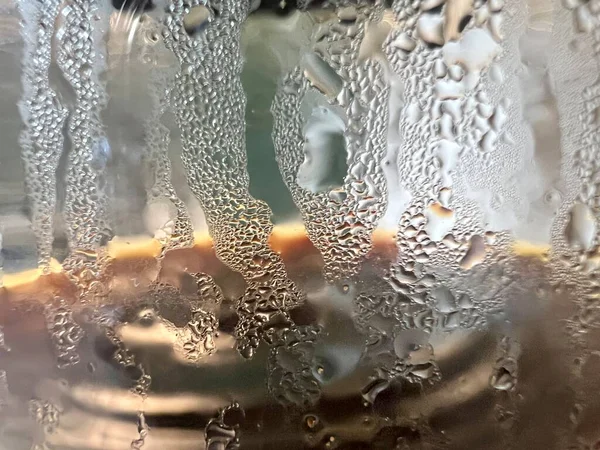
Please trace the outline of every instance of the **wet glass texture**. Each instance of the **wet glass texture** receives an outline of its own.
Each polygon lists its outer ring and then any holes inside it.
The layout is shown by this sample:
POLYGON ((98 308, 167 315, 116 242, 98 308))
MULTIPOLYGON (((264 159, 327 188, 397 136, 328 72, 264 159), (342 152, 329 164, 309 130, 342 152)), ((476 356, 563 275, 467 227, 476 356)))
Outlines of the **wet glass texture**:
POLYGON ((0 450, 251 450, 310 449, 600 450, 600 96, 600 0, 0 0, 0 450))

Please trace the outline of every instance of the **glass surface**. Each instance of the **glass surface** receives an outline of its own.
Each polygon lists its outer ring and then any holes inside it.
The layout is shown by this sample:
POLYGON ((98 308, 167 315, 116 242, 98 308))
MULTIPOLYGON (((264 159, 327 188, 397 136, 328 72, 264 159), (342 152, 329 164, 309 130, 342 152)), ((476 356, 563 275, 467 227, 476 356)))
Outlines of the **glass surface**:
POLYGON ((0 294, 0 450, 375 449, 497 449, 590 450, 600 448, 600 281, 599 196, 600 170, 600 0, 442 0, 250 2, 243 0, 0 0, 0 232, 2 272, 0 294))

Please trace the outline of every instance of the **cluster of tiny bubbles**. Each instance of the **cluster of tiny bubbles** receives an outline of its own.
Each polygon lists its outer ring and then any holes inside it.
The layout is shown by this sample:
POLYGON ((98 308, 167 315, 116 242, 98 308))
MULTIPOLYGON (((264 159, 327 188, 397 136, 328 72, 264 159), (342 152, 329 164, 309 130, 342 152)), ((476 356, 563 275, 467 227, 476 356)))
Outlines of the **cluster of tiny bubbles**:
POLYGON ((34 398, 29 401, 28 407, 29 411, 29 415, 39 427, 39 434, 36 435, 32 444, 32 448, 43 450, 49 449, 46 442, 47 436, 54 434, 59 427, 60 423, 60 418, 63 412, 62 406, 51 401, 34 398))
POLYGON ((411 151, 401 151, 398 165, 401 179, 406 180, 415 198, 424 198, 435 185, 449 188, 452 184, 451 173, 455 170, 464 151, 472 151, 478 155, 489 154, 493 149, 506 119, 505 106, 499 105, 496 109, 489 104, 480 78, 500 51, 497 20, 490 17, 500 17, 501 4, 491 9, 487 5, 468 5, 464 2, 443 2, 440 9, 435 2, 416 3, 397 1, 393 7, 399 27, 388 36, 384 49, 394 73, 403 80, 405 101, 399 129, 402 136, 402 147, 411 151), (479 42, 479 55, 468 54, 474 42, 479 42), (463 19, 467 22, 462 28, 458 26, 463 19))
POLYGON ((451 233, 457 222, 457 212, 450 208, 453 181, 452 176, 460 157, 465 151, 490 152, 506 120, 506 104, 490 105, 481 82, 481 75, 499 53, 498 15, 503 5, 466 4, 462 2, 440 2, 441 7, 435 2, 410 2, 396 1, 392 7, 398 27, 389 34, 384 49, 392 70, 403 81, 405 101, 399 129, 402 138, 398 164, 399 178, 407 181, 414 199, 401 217, 397 234, 398 258, 385 278, 388 287, 358 294, 355 303, 355 318, 358 329, 368 335, 368 344, 378 349, 402 350, 406 332, 426 333, 415 346, 420 363, 415 370, 405 352, 398 353, 389 361, 382 361, 377 373, 363 391, 366 401, 371 402, 395 377, 436 380, 441 376, 433 358, 433 349, 427 343, 427 335, 435 330, 448 331, 482 326, 483 315, 476 314, 470 295, 454 291, 440 282, 426 266, 441 249, 454 254, 453 259, 465 270, 482 263, 485 253, 485 239, 473 230, 460 230, 466 241, 462 242, 451 233), (483 42, 481 55, 471 60, 463 60, 472 40, 483 42))
POLYGON ((41 425, 46 433, 51 434, 57 429, 59 425, 61 412, 56 405, 50 402, 37 399, 32 399, 29 403, 29 410, 31 415, 37 423, 41 425))
POLYGON ((31 219, 37 242, 39 265, 44 268, 48 266, 51 257, 53 237, 53 217, 56 204, 56 170, 64 147, 63 126, 68 114, 49 82, 49 70, 52 59, 52 43, 54 28, 62 2, 58 0, 52 0, 42 3, 35 1, 19 1, 18 5, 23 21, 21 32, 24 41, 22 82, 23 86, 23 93, 19 108, 24 125, 19 141, 25 168, 25 182, 31 207, 31 219))
POLYGON ((244 410, 238 402, 234 401, 229 405, 218 412, 217 416, 209 420, 205 428, 205 444, 207 450, 236 450, 240 448, 240 421, 244 421, 245 415, 244 410), (228 417, 233 415, 233 420, 228 417))
POLYGON ((77 290, 79 301, 84 304, 88 303, 91 304, 99 302, 106 298, 109 293, 109 286, 106 279, 110 276, 111 263, 111 259, 106 248, 104 247, 96 250, 82 250, 76 248, 72 249, 68 257, 64 260, 62 265, 66 274, 77 290))
POLYGON ((424 266, 429 254, 426 249, 430 241, 429 234, 423 229, 427 219, 416 204, 406 212, 404 225, 401 225, 398 241, 400 260, 390 267, 388 274, 384 277, 387 287, 373 287, 372 291, 363 291, 357 296, 354 306, 357 329, 367 336, 367 355, 371 353, 380 360, 376 373, 362 391, 363 398, 367 404, 372 404, 379 393, 388 388, 391 380, 402 379, 412 383, 433 382, 440 380, 441 374, 434 359, 433 349, 427 342, 427 335, 434 331, 448 332, 459 329, 481 328, 485 323, 485 315, 477 311, 469 293, 453 291, 446 286, 424 266), (382 354, 394 355, 389 358, 380 358, 382 354))
MULTIPOLYGON (((382 164, 387 148, 388 104, 389 90, 381 64, 370 55, 363 57, 360 53, 367 24, 381 21, 382 4, 378 2, 372 5, 337 5, 331 19, 318 26, 312 36, 313 47, 300 64, 285 75, 279 87, 271 108, 274 119, 273 134, 277 161, 284 180, 302 214, 310 239, 324 256, 324 276, 330 281, 354 276, 359 272, 363 257, 371 250, 371 235, 386 208, 387 190, 382 164), (318 93, 331 108, 337 108, 345 119, 342 125, 344 148, 338 156, 325 131, 306 129, 302 106, 310 94, 318 93), (339 159, 343 159, 346 167, 342 184, 336 187, 325 182, 339 159)), ((320 114, 335 116, 334 109, 325 108, 320 114)), ((342 121, 337 117, 322 117, 333 123, 342 121)))
POLYGON ((267 383, 270 394, 283 406, 295 406, 303 409, 315 405, 321 396, 321 386, 315 374, 318 370, 315 358, 315 344, 321 332, 320 327, 313 325, 307 326, 294 326, 281 330, 277 330, 273 335, 268 360, 268 374, 267 383))
POLYGON ((53 346, 55 352, 57 367, 63 369, 79 363, 80 359, 77 349, 79 342, 84 338, 84 332, 81 326, 74 320, 72 311, 64 299, 56 297, 45 306, 44 313, 47 327, 53 346))
POLYGON ((134 355, 127 347, 119 335, 119 326, 123 324, 122 316, 122 312, 100 307, 94 309, 91 319, 102 331, 107 340, 113 347, 112 359, 120 368, 132 378, 133 384, 130 391, 144 398, 148 395, 152 379, 149 374, 147 374, 143 366, 136 359, 134 355))
POLYGON ((512 238, 509 232, 496 233, 483 231, 481 227, 472 223, 472 218, 477 216, 477 207, 473 204, 459 202, 456 206, 450 203, 449 189, 444 188, 436 200, 423 209, 418 202, 410 206, 401 218, 397 241, 400 252, 398 261, 402 264, 393 265, 386 279, 394 289, 413 298, 415 303, 426 303, 431 305, 438 315, 434 326, 448 331, 459 328, 480 328, 486 324, 486 315, 496 312, 506 297, 499 295, 513 280, 508 273, 515 262, 501 255, 511 255, 512 238), (446 267, 447 270, 430 273, 428 267, 446 267), (477 304, 472 303, 474 298, 478 299, 477 304), (417 282, 421 277, 424 282, 417 282))
POLYGON ((287 316, 286 311, 302 302, 304 297, 288 277, 281 258, 269 248, 268 239, 272 229, 270 207, 250 195, 244 135, 245 123, 245 97, 240 77, 243 59, 240 53, 240 41, 241 27, 248 13, 248 6, 245 2, 228 1, 203 3, 196 1, 190 3, 174 0, 169 4, 164 22, 163 35, 166 46, 177 59, 180 69, 175 76, 170 98, 170 104, 181 132, 182 158, 190 187, 206 214, 206 218, 217 255, 226 265, 243 275, 248 285, 246 293, 238 303, 239 322, 236 330, 237 348, 244 357, 252 357, 262 338, 264 327, 287 316))
POLYGON ((216 350, 215 340, 218 334, 219 325, 218 316, 220 307, 223 301, 223 295, 219 287, 209 275, 201 273, 185 274, 192 285, 188 293, 168 284, 155 285, 150 292, 150 303, 159 307, 164 302, 170 303, 175 302, 182 307, 189 308, 189 318, 183 326, 178 326, 162 315, 158 315, 160 322, 168 328, 173 330, 177 337, 174 344, 174 350, 192 364, 198 363, 203 357, 212 355, 216 350))
MULTIPOLYGON (((432 222, 431 214, 426 212, 418 201, 412 204, 402 216, 397 237, 398 259, 390 268, 388 274, 384 277, 388 286, 381 295, 373 295, 366 292, 358 297, 357 307, 361 309, 355 314, 362 321, 368 320, 372 314, 382 314, 395 320, 405 329, 415 328, 431 331, 439 328, 449 330, 474 326, 473 305, 469 295, 453 293, 443 286, 434 274, 428 271, 425 264, 439 247, 433 238, 449 245, 452 235, 444 234, 448 228, 443 218, 437 222, 434 230, 429 226, 432 222), (373 308, 370 314, 366 311, 373 308)), ((438 205, 437 210, 443 210, 444 206, 438 205)))
POLYGON ((161 244, 162 251, 159 259, 169 250, 176 248, 191 247, 194 241, 192 224, 186 205, 179 197, 176 192, 171 179, 172 173, 170 160, 168 154, 170 139, 170 129, 162 123, 161 118, 168 109, 169 93, 176 72, 175 68, 163 67, 156 67, 155 63, 161 58, 165 58, 166 49, 161 38, 161 24, 146 15, 141 23, 139 34, 142 48, 142 60, 151 62, 149 88, 152 105, 149 115, 144 124, 145 141, 146 145, 143 157, 144 163, 148 168, 150 175, 146 181, 147 201, 149 205, 165 201, 174 207, 175 212, 172 218, 155 232, 155 237, 161 244))
POLYGON ((107 21, 101 19, 103 11, 97 1, 75 0, 64 8, 61 14, 62 22, 57 33, 57 53, 56 62, 64 77, 72 87, 75 97, 75 104, 69 119, 67 129, 72 148, 69 153, 67 168, 65 208, 64 213, 67 226, 67 234, 70 249, 94 251, 112 237, 108 219, 108 200, 105 192, 106 184, 105 174, 108 161, 111 157, 111 148, 104 134, 102 121, 100 116, 103 108, 107 101, 107 96, 100 76, 105 66, 103 44, 104 27, 107 21))
POLYGON ((441 374, 435 361, 433 348, 429 343, 429 334, 434 330, 450 330, 469 326, 470 315, 468 311, 471 306, 469 298, 463 295, 458 303, 447 290, 436 300, 435 296, 423 296, 422 292, 431 288, 427 286, 435 280, 431 275, 422 276, 421 268, 417 267, 414 272, 404 271, 390 276, 393 281, 386 286, 375 286, 359 293, 354 302, 354 320, 357 330, 365 336, 366 342, 363 359, 375 366, 375 371, 363 388, 361 394, 366 405, 373 404, 377 396, 388 388, 392 380, 403 380, 412 384, 434 383, 440 380, 441 374), (391 283, 398 290, 390 290, 391 283))
POLYGON ((8 352, 12 351, 11 350, 10 346, 6 343, 4 331, 2 326, 0 326, 0 351, 8 352))
MULTIPOLYGON (((501 1, 474 1, 467 10, 450 10, 462 2, 427 2, 444 7, 427 9, 422 2, 396 0, 393 5, 397 26, 383 46, 392 71, 404 81, 406 100, 400 126, 404 143, 398 169, 417 198, 401 216, 397 234, 398 258, 385 275, 382 290, 360 292, 354 301, 355 325, 366 337, 366 357, 388 353, 360 394, 368 405, 397 378, 414 383, 438 381, 441 377, 428 336, 432 331, 479 327, 482 322, 469 295, 447 287, 426 268, 440 248, 466 271, 483 262, 487 235, 463 229, 461 237, 454 230, 459 210, 449 206, 454 171, 463 152, 473 152, 483 158, 493 152, 507 120, 508 99, 493 105, 479 80, 499 51, 501 1), (472 39, 478 39, 487 50, 486 61, 464 63, 459 59, 472 39)), ((281 405, 315 406, 321 395, 313 349, 321 331, 318 326, 295 326, 288 311, 302 303, 302 294, 288 277, 282 261, 267 242, 272 229, 269 206, 249 195, 244 136, 245 99, 241 83, 240 29, 249 9, 243 1, 170 1, 163 27, 146 21, 147 60, 155 59, 160 33, 180 66, 172 73, 152 69, 152 108, 145 125, 146 152, 144 157, 152 175, 147 186, 148 202, 168 202, 177 212, 155 236, 164 250, 193 245, 193 231, 188 211, 173 187, 168 155, 169 131, 160 121, 169 106, 175 114, 182 138, 182 157, 190 185, 205 211, 217 254, 224 263, 244 276, 248 287, 236 304, 239 320, 235 332, 240 355, 250 359, 263 339, 269 344, 268 389, 281 405)), ((272 107, 277 163, 301 213, 310 238, 325 258, 324 276, 329 281, 356 276, 371 246, 371 236, 386 208, 387 188, 381 165, 387 149, 389 88, 381 62, 360 55, 368 24, 380 22, 383 4, 368 5, 336 5, 334 17, 317 28, 309 56, 282 79, 272 107), (307 135, 302 109, 309 94, 326 100, 328 108, 318 114, 334 114, 342 123, 347 172, 340 186, 312 189, 301 181, 301 171, 310 165, 312 137, 307 135)), ((76 249, 64 265, 85 298, 105 296, 100 267, 104 257, 97 249, 110 237, 102 175, 112 152, 102 130, 100 112, 107 99, 99 77, 103 62, 92 24, 96 23, 96 1, 73 0, 63 11, 64 21, 58 35, 58 65, 75 92, 76 104, 67 127, 74 148, 69 157, 66 212, 70 247, 76 249)), ((48 265, 52 249, 52 213, 56 205, 54 176, 63 145, 62 127, 68 115, 48 81, 53 27, 62 3, 51 0, 45 6, 33 1, 20 1, 25 21, 24 95, 20 106, 25 125, 21 138, 41 265, 48 265)), ((176 347, 191 363, 214 352, 222 293, 210 275, 190 274, 197 287, 188 300, 192 314, 184 327, 176 327, 176 347)), ((591 179, 571 213, 566 238, 574 248, 590 252, 596 240, 595 158, 592 150, 583 149, 578 157, 581 173, 591 179)), ((76 348, 84 335, 64 299, 57 298, 46 306, 45 317, 60 369, 80 362, 76 348)), ((135 375, 134 393, 147 396, 151 379, 118 335, 118 322, 99 313, 96 319, 115 348, 114 360, 135 375)), ((206 449, 239 449, 239 425, 226 422, 228 411, 244 411, 235 401, 206 424, 206 449)), ((517 381, 518 352, 505 340, 489 381, 495 391, 514 392, 517 381)), ((52 403, 32 399, 29 410, 47 434, 55 432, 61 411, 52 403)), ((309 413, 302 422, 305 433, 323 435, 319 443, 323 448, 338 448, 342 439, 326 431, 320 417, 309 413)), ((131 442, 131 449, 141 449, 149 431, 143 411, 138 414, 138 438, 131 442)), ((409 448, 412 435, 404 429, 388 448, 409 448)), ((594 85, 585 92, 590 108, 600 89, 594 85)), ((152 289, 159 296, 177 289, 163 284, 152 289)), ((498 407, 498 416, 515 416, 509 407, 498 407)), ((595 140, 591 127, 587 138, 591 147, 595 140)), ((389 440, 382 434, 378 449, 389 440)), ((5 346, 0 328, 0 350, 5 346)), ((599 12, 586 4, 590 14, 599 12)))
MULTIPOLYGON (((22 83, 23 93, 19 108, 24 125, 19 141, 25 168, 25 183, 31 209, 32 226, 36 235, 39 265, 47 272, 50 263, 54 233, 54 217, 56 206, 56 172, 64 147, 63 129, 69 112, 51 86, 50 79, 53 38, 57 45, 57 64, 75 92, 75 101, 69 122, 68 131, 72 146, 67 177, 67 193, 65 212, 68 228, 69 246, 72 251, 85 250, 83 255, 71 254, 63 266, 68 275, 80 289, 81 299, 88 299, 105 293, 105 288, 99 279, 97 269, 98 257, 91 255, 110 233, 104 217, 103 195, 99 192, 100 176, 110 155, 110 146, 103 135, 99 114, 106 97, 98 77, 103 65, 102 57, 103 31, 100 27, 95 2, 73 2, 67 6, 58 1, 41 2, 24 0, 17 3, 23 20, 21 31, 24 42, 22 83)), ((80 360, 77 348, 84 334, 83 329, 74 319, 70 305, 62 298, 56 297, 45 306, 44 313, 46 324, 55 353, 57 366, 61 369, 77 364, 80 360)))

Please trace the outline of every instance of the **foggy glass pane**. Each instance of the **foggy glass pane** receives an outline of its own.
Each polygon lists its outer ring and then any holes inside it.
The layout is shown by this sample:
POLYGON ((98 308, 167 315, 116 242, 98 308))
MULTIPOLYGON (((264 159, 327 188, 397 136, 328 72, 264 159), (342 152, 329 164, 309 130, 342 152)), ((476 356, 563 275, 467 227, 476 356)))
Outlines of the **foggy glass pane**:
POLYGON ((600 210, 600 0, 297 0, 0 0, 0 450, 230 450, 307 449, 590 450, 600 448, 600 244, 598 221, 600 210))

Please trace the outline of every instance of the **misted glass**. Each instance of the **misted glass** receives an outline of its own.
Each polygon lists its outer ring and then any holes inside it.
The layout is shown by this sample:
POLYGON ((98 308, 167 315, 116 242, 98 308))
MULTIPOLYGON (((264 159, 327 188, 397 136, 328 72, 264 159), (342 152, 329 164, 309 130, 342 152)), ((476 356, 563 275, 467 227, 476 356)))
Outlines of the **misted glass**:
POLYGON ((600 450, 600 262, 600 0, 0 0, 0 450, 212 450, 325 449, 600 450))

